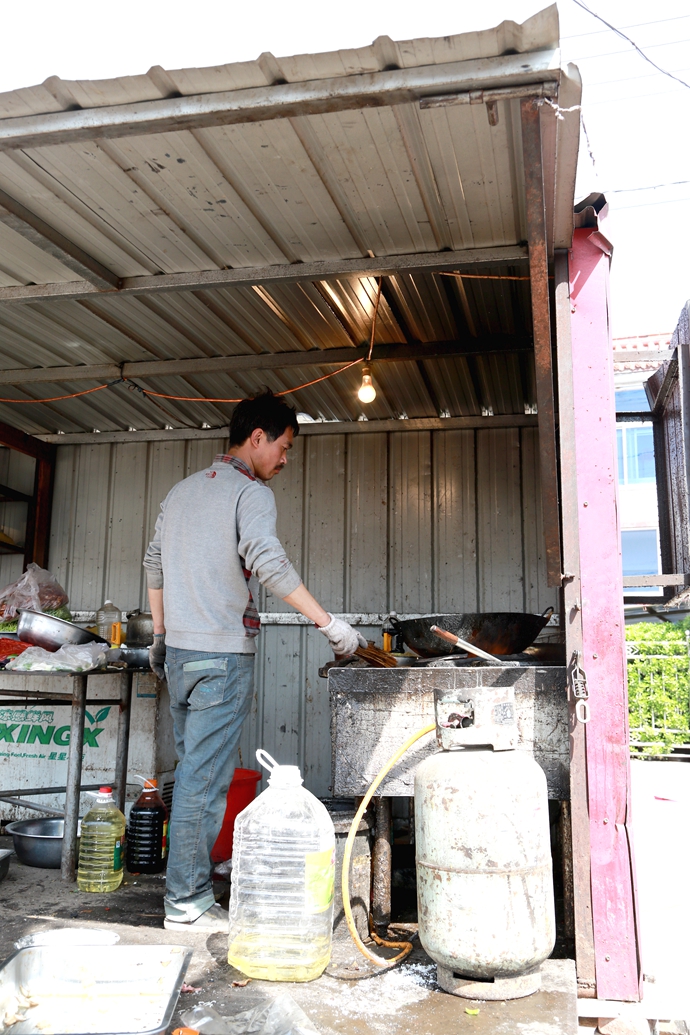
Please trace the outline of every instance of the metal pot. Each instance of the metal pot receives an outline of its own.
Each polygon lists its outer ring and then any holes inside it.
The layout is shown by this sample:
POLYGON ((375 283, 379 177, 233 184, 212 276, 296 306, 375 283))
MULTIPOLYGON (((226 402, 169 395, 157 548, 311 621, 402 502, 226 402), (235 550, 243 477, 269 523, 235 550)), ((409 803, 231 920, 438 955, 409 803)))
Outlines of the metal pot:
POLYGON ((88 631, 73 623, 30 609, 19 609, 18 636, 20 640, 43 648, 49 651, 56 651, 65 644, 84 644, 92 642, 104 643, 110 648, 109 642, 99 636, 88 631))
POLYGON ((64 819, 43 818, 11 822, 6 828, 7 832, 12 835, 16 855, 21 863, 31 866, 56 869, 60 869, 64 831, 64 819))
POLYGON ((126 646, 131 649, 147 648, 153 644, 154 635, 152 614, 148 612, 142 612, 139 608, 127 613, 126 646))
POLYGON ((475 646, 494 655, 518 654, 531 644, 549 621, 554 609, 550 606, 541 615, 520 613, 476 613, 435 615, 401 621, 391 615, 391 623, 402 636, 406 644, 422 657, 429 658, 448 654, 448 646, 430 630, 434 624, 475 646))

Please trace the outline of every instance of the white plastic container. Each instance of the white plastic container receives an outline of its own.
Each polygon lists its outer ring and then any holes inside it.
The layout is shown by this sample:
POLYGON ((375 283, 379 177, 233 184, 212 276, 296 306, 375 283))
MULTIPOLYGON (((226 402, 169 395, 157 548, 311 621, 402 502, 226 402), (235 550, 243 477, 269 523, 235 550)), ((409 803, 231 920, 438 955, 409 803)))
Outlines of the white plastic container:
POLYGON ((229 915, 228 962, 251 978, 280 981, 308 981, 317 978, 329 963, 331 948, 335 861, 335 833, 333 823, 324 805, 303 787, 299 767, 277 764, 265 751, 256 752, 257 759, 271 774, 268 787, 236 819, 234 829, 232 882, 229 915))

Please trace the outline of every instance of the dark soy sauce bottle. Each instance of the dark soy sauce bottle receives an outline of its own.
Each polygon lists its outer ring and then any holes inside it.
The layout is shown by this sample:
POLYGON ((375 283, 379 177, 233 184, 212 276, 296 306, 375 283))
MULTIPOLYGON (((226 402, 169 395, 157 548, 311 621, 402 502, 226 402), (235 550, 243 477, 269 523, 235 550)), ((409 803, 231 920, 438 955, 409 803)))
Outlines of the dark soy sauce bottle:
POLYGON ((159 874, 165 868, 168 846, 168 810, 157 789, 157 780, 148 779, 132 774, 143 783, 143 791, 131 808, 127 829, 126 858, 127 871, 132 874, 159 874))

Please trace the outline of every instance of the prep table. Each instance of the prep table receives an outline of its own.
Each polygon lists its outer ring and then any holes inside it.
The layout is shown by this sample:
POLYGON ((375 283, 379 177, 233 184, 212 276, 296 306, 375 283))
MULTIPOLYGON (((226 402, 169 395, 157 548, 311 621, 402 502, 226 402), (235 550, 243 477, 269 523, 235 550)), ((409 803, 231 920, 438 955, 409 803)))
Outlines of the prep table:
POLYGON ((26 801, 16 802, 17 797, 50 793, 65 793, 64 828, 61 868, 62 879, 73 882, 76 877, 79 796, 82 791, 97 789, 98 785, 81 785, 85 715, 86 706, 91 703, 117 705, 119 709, 116 757, 113 781, 117 806, 123 812, 125 802, 133 675, 136 670, 129 668, 121 670, 105 669, 79 673, 23 672, 4 672, 0 677, 0 699, 5 703, 25 703, 38 700, 45 705, 71 704, 70 734, 66 786, 0 790, 0 799, 27 807, 26 801), (86 697, 89 680, 112 674, 118 670, 120 675, 120 691, 118 697, 91 701, 86 697), (71 693, 57 693, 50 687, 56 676, 69 676, 72 683, 71 693))

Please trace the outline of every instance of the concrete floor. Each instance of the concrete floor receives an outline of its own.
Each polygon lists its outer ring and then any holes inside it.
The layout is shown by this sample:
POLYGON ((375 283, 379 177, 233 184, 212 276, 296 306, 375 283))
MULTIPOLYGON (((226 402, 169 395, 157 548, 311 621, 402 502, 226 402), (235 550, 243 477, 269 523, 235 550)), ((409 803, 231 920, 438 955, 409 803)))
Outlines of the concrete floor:
MULTIPOLYGON (((323 1035, 444 1035, 467 1032, 476 1035, 575 1035, 577 1027, 574 963, 568 960, 550 960, 544 966, 543 991, 520 1001, 474 1003, 443 993, 435 983, 435 967, 418 944, 409 959, 393 970, 382 972, 370 965, 354 948, 349 939, 336 939, 331 964, 320 980, 305 984, 277 984, 253 981, 244 987, 233 987, 232 982, 244 977, 226 963, 227 939, 222 935, 197 935, 183 940, 195 950, 185 981, 201 990, 181 995, 171 1029, 182 1025, 181 1014, 199 1003, 211 1004, 221 1015, 232 1016, 287 990, 323 1035), (480 1010, 478 1014, 467 1014, 467 1008, 480 1010)), ((0 887, 0 958, 7 958, 20 935, 60 927, 93 927, 115 929, 123 944, 180 943, 180 936, 163 930, 163 878, 126 876, 124 885, 116 892, 108 895, 87 894, 61 881, 59 871, 25 867, 13 858, 8 876, 0 887)), ((0 836, 0 847, 12 847, 10 838, 0 836)))

